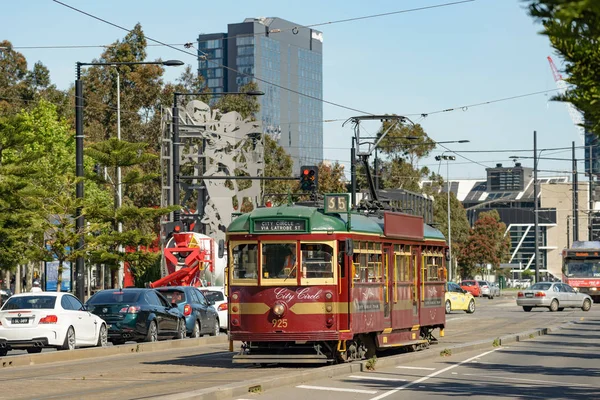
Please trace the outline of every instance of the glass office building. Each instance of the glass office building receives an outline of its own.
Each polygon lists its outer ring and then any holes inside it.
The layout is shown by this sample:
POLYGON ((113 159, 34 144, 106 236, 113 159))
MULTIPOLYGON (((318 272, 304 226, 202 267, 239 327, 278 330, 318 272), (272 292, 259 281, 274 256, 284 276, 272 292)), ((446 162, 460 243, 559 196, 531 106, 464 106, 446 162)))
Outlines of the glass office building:
POLYGON ((199 74, 203 76, 207 87, 214 93, 239 91, 240 86, 255 80, 265 95, 260 97, 261 109, 258 118, 262 121, 264 132, 272 136, 291 155, 294 162, 294 170, 298 173, 300 165, 315 165, 323 160, 323 104, 321 100, 323 92, 322 69, 322 33, 279 18, 249 18, 241 23, 229 24, 227 33, 202 34, 198 38, 199 74))

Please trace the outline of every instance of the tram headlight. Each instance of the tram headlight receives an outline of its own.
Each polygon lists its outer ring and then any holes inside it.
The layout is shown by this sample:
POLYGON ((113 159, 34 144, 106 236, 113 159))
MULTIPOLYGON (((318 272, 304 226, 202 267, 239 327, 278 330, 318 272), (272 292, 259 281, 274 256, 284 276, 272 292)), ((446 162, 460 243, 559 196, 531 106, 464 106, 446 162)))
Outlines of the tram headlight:
POLYGON ((285 307, 283 304, 279 303, 276 303, 272 308, 273 313, 277 316, 279 316, 279 317, 283 315, 285 311, 285 307))
POLYGON ((325 297, 327 300, 331 300, 333 296, 331 292, 327 292, 325 293, 325 297))
POLYGON ((332 305, 326 305, 326 312, 332 312, 332 305))

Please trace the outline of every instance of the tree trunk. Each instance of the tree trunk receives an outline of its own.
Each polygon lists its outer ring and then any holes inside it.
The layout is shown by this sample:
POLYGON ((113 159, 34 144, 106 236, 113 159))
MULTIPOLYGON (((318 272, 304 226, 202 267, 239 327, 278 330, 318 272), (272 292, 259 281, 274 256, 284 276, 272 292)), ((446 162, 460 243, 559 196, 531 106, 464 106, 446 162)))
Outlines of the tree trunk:
POLYGON ((61 292, 62 279, 63 269, 63 260, 59 260, 59 262, 57 272, 57 286, 56 290, 57 292, 61 292))
POLYGON ((14 293, 16 294, 21 293, 22 280, 21 275, 21 267, 19 264, 16 269, 15 276, 15 288, 14 293))

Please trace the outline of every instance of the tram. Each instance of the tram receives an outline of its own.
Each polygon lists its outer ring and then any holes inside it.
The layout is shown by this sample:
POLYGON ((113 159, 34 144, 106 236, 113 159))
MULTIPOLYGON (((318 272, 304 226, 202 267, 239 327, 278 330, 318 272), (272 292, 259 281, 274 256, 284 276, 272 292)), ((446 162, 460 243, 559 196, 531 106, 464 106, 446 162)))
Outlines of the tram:
POLYGON ((582 293, 590 295, 595 303, 600 303, 600 241, 574 241, 571 247, 563 250, 563 281, 582 293))
POLYGON ((258 208, 233 220, 227 231, 228 264, 226 273, 229 302, 230 341, 242 341, 241 351, 233 359, 233 363, 336 363, 370 358, 379 351, 395 347, 405 347, 408 351, 422 349, 437 341, 433 334, 437 328, 443 337, 445 322, 444 299, 445 290, 447 245, 443 233, 424 222, 423 217, 390 211, 377 213, 349 211, 347 194, 325 195, 325 203, 310 205, 287 205, 258 208))

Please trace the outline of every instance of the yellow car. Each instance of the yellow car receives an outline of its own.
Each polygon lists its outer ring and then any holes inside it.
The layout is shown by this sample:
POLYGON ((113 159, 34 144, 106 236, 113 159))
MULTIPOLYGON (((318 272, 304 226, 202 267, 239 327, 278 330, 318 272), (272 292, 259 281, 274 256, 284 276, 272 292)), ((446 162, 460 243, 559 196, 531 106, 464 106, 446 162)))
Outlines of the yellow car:
POLYGON ((468 313, 475 313, 475 300, 472 294, 463 289, 457 284, 453 282, 446 282, 445 305, 445 313, 448 314, 452 311, 457 310, 462 310, 468 313))

